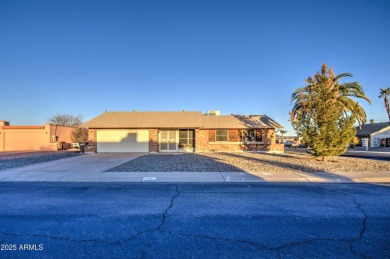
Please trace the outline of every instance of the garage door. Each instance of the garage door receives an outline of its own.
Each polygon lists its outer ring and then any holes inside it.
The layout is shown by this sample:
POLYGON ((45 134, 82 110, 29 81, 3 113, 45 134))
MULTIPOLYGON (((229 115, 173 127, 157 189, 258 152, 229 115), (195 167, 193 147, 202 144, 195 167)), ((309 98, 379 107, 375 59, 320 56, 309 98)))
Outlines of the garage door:
POLYGON ((149 152, 149 130, 97 130, 97 152, 149 152))

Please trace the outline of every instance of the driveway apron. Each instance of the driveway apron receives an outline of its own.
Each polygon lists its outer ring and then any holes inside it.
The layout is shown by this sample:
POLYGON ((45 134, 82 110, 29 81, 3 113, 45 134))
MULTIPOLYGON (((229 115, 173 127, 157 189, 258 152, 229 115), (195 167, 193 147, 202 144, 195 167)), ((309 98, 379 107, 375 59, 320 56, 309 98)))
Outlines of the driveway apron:
POLYGON ((143 155, 145 153, 101 153, 97 154, 93 153, 94 154, 87 154, 75 157, 40 163, 31 165, 14 168, 5 170, 8 172, 87 172, 101 172, 119 165, 143 155))

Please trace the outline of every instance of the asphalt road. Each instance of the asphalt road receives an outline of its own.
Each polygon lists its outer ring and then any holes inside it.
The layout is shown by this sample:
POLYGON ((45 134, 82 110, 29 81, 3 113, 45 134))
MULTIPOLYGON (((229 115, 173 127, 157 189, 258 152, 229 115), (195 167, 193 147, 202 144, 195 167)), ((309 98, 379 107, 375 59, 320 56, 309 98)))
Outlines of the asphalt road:
POLYGON ((0 187, 0 240, 1 245, 0 258, 279 258, 325 258, 390 258, 390 185, 348 184, 185 184, 73 183, 51 183, 1 182, 0 187))
MULTIPOLYGON (((364 151, 346 150, 348 151, 341 156, 349 157, 365 159, 377 160, 382 161, 390 161, 390 153, 388 152, 380 152, 368 151, 364 151)), ((305 153, 309 150, 305 148, 285 148, 285 153, 305 153)))

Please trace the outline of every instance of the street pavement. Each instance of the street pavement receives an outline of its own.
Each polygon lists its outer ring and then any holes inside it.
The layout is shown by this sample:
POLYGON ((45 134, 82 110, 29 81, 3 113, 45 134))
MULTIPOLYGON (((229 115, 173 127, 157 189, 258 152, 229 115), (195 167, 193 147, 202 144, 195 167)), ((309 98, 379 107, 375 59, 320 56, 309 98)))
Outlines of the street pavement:
POLYGON ((0 258, 224 258, 374 258, 390 258, 390 172, 330 173, 314 172, 310 173, 262 172, 249 173, 237 172, 103 172, 108 169, 135 158, 143 154, 90 154, 82 156, 4 170, 0 171, 0 199, 1 203, 0 218, 0 258))
POLYGON ((168 184, 114 183, 26 182, 0 182, 0 235, 1 245, 0 258, 330 258, 390 258, 390 185, 367 184, 257 183, 233 184, 168 184))

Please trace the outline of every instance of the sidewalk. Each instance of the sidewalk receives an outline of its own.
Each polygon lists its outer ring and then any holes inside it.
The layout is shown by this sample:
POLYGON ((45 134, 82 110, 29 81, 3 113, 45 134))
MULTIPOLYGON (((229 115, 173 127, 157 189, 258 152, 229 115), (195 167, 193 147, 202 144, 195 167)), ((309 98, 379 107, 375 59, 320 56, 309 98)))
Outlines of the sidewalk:
POLYGON ((320 183, 390 183, 390 172, 371 173, 367 172, 337 174, 323 173, 306 173, 302 172, 296 173, 287 173, 283 172, 273 173, 263 172, 253 173, 231 172, 93 172, 89 171, 81 172, 22 172, 0 171, 0 181, 4 182, 13 181, 42 182, 149 182, 171 182, 177 182, 202 183, 211 182, 220 183, 227 182, 231 183, 246 182, 290 182, 303 183, 307 182, 320 183))

